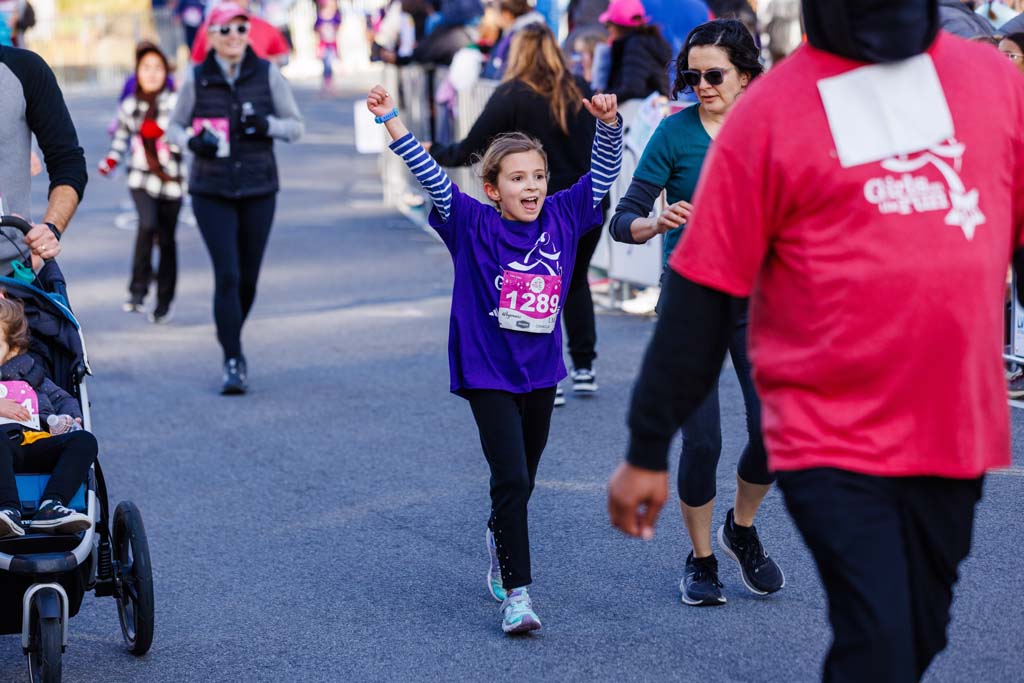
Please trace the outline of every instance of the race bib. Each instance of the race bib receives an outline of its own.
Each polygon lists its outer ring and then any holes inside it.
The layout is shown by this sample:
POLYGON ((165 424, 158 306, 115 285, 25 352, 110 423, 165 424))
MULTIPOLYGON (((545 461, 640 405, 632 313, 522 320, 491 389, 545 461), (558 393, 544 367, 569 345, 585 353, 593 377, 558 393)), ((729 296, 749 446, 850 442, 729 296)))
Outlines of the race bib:
POLYGON ((504 329, 541 334, 551 334, 556 328, 561 297, 561 277, 505 271, 503 275, 503 283, 500 295, 498 318, 500 327, 504 329))
POLYGON ((2 381, 0 385, 0 398, 4 398, 20 404, 29 412, 31 417, 28 421, 21 422, 0 416, 0 424, 19 424, 35 430, 40 430, 39 404, 37 395, 31 385, 23 381, 2 381))
POLYGON ((218 148, 216 156, 219 158, 225 158, 230 156, 230 127, 228 118, 194 118, 192 124, 192 130, 197 134, 204 128, 208 129, 218 137, 218 148))

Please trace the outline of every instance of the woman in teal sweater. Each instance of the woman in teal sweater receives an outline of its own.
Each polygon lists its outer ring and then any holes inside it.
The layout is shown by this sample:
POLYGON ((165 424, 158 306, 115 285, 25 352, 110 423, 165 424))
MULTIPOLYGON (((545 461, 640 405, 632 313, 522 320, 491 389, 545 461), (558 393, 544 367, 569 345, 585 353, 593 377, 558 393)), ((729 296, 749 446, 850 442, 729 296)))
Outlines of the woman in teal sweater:
MULTIPOLYGON (((676 245, 690 216, 692 199, 706 155, 729 110, 750 82, 762 72, 754 40, 742 23, 734 20, 713 20, 691 31, 676 62, 675 94, 692 88, 700 102, 662 121, 646 147, 628 191, 620 201, 610 227, 613 238, 623 243, 640 244, 663 234, 663 265, 676 245), (663 189, 670 206, 656 218, 648 217, 663 189)), ((717 468, 722 446, 720 409, 717 386, 682 428, 683 444, 678 477, 678 489, 683 517, 693 545, 680 586, 682 602, 692 605, 719 605, 725 602, 711 541, 711 532, 717 468)), ((753 592, 764 596, 784 587, 784 574, 764 550, 753 523, 757 511, 772 482, 761 434, 760 405, 751 377, 751 366, 747 354, 747 321, 743 315, 730 343, 730 352, 744 398, 747 416, 748 442, 738 464, 736 501, 718 532, 719 545, 725 553, 739 564, 744 585, 753 592)))

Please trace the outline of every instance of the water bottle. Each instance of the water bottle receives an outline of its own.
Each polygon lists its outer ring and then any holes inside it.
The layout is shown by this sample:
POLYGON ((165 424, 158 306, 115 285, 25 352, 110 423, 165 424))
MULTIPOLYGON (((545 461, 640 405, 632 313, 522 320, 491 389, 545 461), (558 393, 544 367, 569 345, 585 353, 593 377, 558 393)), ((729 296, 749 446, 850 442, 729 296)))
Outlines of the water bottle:
POLYGON ((49 430, 52 435, 58 435, 83 429, 71 415, 64 414, 62 415, 50 415, 47 419, 49 430))

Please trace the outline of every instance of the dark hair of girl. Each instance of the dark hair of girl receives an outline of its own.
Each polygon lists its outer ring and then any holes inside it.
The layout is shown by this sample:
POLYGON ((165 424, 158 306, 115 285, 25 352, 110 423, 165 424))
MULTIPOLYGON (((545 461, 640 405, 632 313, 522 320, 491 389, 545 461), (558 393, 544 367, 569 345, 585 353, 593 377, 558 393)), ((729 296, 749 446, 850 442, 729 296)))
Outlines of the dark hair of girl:
POLYGON ((723 19, 712 21, 699 25, 690 32, 676 60, 676 74, 672 92, 673 99, 690 88, 683 81, 682 72, 689 69, 688 62, 690 50, 695 47, 706 46, 719 47, 726 52, 733 67, 753 80, 763 72, 763 67, 759 60, 760 54, 751 34, 742 22, 734 19, 723 19))

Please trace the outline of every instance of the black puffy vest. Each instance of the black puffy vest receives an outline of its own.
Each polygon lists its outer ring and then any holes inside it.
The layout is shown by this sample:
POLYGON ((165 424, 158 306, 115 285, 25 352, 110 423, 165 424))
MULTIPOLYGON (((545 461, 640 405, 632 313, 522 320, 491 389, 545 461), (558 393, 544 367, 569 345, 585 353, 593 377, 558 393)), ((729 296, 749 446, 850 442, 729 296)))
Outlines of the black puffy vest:
POLYGON ((230 157, 208 159, 195 156, 189 181, 190 192, 194 194, 209 195, 233 199, 270 194, 279 191, 278 175, 271 138, 247 138, 242 135, 241 118, 244 104, 251 104, 252 113, 267 116, 275 114, 269 82, 269 62, 258 57, 249 47, 239 67, 239 75, 232 87, 225 78, 211 50, 202 64, 196 66, 194 72, 196 96, 193 118, 228 118, 230 134, 230 157))

